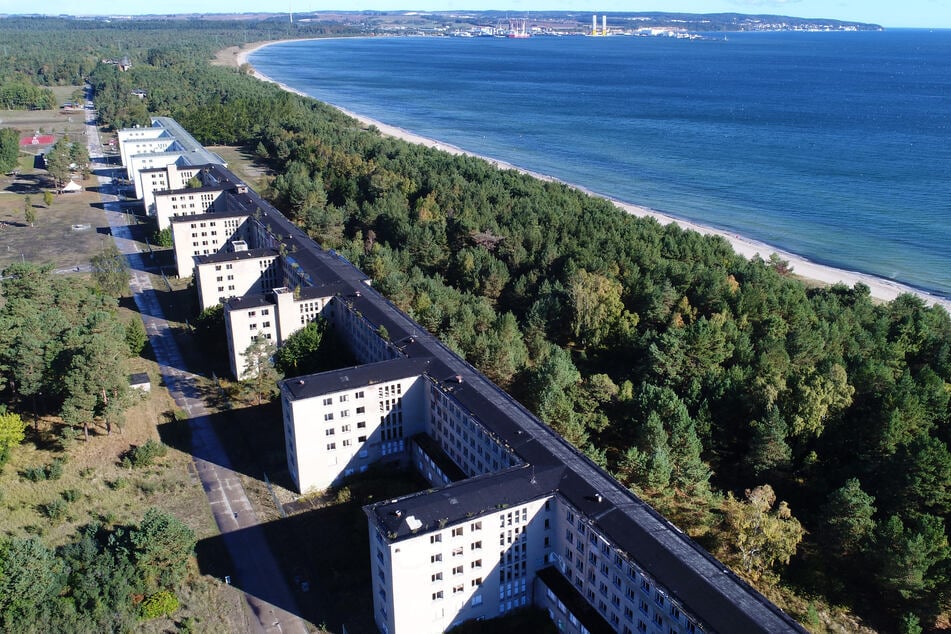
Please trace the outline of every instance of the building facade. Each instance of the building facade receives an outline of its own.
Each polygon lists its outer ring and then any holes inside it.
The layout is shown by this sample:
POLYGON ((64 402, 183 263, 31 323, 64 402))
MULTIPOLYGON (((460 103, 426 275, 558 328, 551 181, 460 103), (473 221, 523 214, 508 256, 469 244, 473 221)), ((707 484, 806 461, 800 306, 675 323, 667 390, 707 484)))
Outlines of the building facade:
POLYGON ((795 622, 460 357, 375 291, 366 276, 340 255, 320 248, 282 215, 219 167, 227 208, 170 219, 180 274, 194 270, 204 304, 224 300, 232 369, 240 378, 243 352, 256 336, 279 344, 313 318, 325 317, 361 365, 284 380, 279 384, 288 471, 301 492, 333 486, 377 463, 392 462, 416 469, 432 485, 428 490, 367 506, 375 622, 383 634, 441 632, 464 620, 493 618, 530 604, 542 607, 561 630, 573 633, 670 634, 705 632, 805 632, 795 622))

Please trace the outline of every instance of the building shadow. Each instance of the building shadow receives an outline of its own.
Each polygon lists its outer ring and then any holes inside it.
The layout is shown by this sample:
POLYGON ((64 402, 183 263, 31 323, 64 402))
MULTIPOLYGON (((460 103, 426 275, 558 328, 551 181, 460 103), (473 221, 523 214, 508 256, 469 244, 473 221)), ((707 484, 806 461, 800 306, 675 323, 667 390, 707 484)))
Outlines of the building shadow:
MULTIPOLYGON (((198 459, 229 468, 238 473, 263 482, 266 476, 276 486, 291 490, 293 485, 287 470, 281 411, 278 403, 267 403, 262 405, 237 409, 230 409, 182 421, 171 415, 166 415, 166 421, 158 426, 158 432, 163 443, 189 454, 198 459), (192 442, 192 431, 196 425, 207 425, 217 437, 224 454, 218 453, 215 448, 196 442, 192 442)), ((210 407, 226 408, 229 404, 228 396, 219 389, 212 380, 196 385, 188 391, 187 397, 203 399, 210 407)))
POLYGON ((344 485, 328 492, 320 498, 313 497, 292 508, 288 505, 289 516, 254 527, 203 539, 197 544, 196 551, 200 571, 223 580, 230 576, 230 584, 247 593, 290 611, 296 607, 296 614, 312 623, 325 624, 329 631, 368 634, 379 631, 374 624, 368 526, 362 507, 376 499, 384 499, 424 488, 428 483, 404 471, 378 468, 347 481, 344 485), (273 588, 266 587, 252 572, 248 574, 234 565, 231 553, 236 552, 258 537, 266 538, 284 581, 289 587, 296 606, 276 594, 273 588))

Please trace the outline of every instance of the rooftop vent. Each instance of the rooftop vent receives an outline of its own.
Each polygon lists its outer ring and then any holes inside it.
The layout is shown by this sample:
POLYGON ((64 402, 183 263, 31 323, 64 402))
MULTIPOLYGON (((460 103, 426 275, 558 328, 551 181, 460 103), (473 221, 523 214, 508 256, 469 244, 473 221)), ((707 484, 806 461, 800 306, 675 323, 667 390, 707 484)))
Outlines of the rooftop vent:
POLYGON ((406 518, 407 525, 411 531, 415 531, 422 527, 423 523, 412 515, 411 515, 406 518))
POLYGON ((594 498, 597 503, 601 503, 603 501, 603 497, 600 493, 596 493, 594 496, 594 498))
POLYGON ((299 384, 297 385, 304 385, 305 383, 306 382, 302 379, 298 379, 297 383, 299 384))

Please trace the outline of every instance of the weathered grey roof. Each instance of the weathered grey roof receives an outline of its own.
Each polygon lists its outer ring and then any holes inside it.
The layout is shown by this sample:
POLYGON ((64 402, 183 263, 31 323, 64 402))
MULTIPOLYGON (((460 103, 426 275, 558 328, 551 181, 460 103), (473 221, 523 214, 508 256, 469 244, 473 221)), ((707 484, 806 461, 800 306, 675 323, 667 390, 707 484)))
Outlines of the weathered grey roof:
POLYGON ((429 367, 429 359, 415 359, 399 358, 380 362, 353 366, 349 368, 285 379, 280 384, 292 401, 311 398, 351 388, 355 389, 404 378, 424 375, 429 367))
POLYGON ((198 264, 220 263, 254 259, 269 257, 277 257, 279 254, 277 250, 272 248, 261 248, 257 249, 250 249, 243 251, 224 251, 213 254, 201 255, 194 256, 194 260, 198 264))

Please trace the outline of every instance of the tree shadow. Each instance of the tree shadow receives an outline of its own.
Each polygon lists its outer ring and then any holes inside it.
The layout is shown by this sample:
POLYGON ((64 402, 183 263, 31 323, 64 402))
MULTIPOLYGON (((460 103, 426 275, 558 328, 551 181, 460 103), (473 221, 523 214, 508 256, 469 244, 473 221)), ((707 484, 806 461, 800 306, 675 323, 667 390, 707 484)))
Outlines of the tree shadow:
POLYGON ((40 174, 20 174, 15 179, 5 190, 14 194, 29 195, 42 194, 44 190, 51 187, 50 179, 46 175, 40 174))

